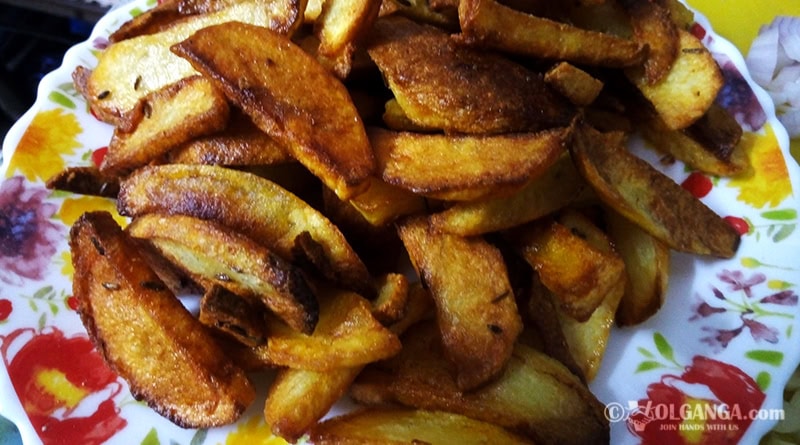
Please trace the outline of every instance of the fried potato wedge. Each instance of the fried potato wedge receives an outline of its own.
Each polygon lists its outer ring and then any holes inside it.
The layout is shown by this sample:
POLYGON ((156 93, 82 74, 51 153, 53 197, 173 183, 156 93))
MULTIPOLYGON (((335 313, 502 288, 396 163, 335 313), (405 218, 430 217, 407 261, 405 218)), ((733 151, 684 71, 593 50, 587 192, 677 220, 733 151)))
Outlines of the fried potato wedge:
POLYGON ((643 322, 655 314, 662 305, 666 296, 670 272, 670 252, 667 246, 635 224, 612 210, 607 210, 605 218, 606 228, 614 244, 616 250, 624 261, 627 278, 625 290, 616 313, 616 323, 621 326, 632 326, 643 322))
POLYGON ((477 420, 461 415, 439 411, 412 410, 395 407, 364 409, 329 419, 315 426, 310 433, 310 440, 319 445, 340 445, 356 443, 366 445, 396 445, 417 443, 432 444, 461 444, 465 445, 476 444, 532 444, 533 442, 490 423, 477 420))
POLYGON ((409 191, 387 183, 380 178, 371 178, 368 189, 363 193, 347 201, 364 219, 374 226, 378 227, 383 226, 401 217, 423 212, 427 207, 426 200, 422 197, 409 191))
POLYGON ((258 302, 237 295, 218 285, 213 285, 205 291, 201 300, 198 318, 200 322, 225 334, 245 345, 253 347, 266 343, 266 308, 258 302))
POLYGON ((679 38, 679 46, 678 55, 667 74, 656 83, 650 84, 642 67, 626 69, 626 75, 636 86, 654 107, 669 129, 682 129, 689 126, 706 113, 716 98, 723 85, 724 80, 720 69, 710 52, 697 37, 684 30, 678 30, 679 38))
POLYGON ((597 98, 603 88, 603 83, 588 73, 567 62, 561 62, 546 72, 544 78, 545 82, 567 98, 574 104, 580 106, 588 106, 597 98))
POLYGON ((535 220, 566 206, 575 199, 585 190, 586 186, 577 170, 568 156, 564 156, 539 177, 532 180, 519 191, 512 195, 458 203, 444 210, 430 215, 431 223, 436 229, 464 236, 478 235, 502 230, 535 220))
POLYGON ((295 158, 317 176, 342 199, 353 197, 365 189, 375 169, 374 157, 361 119, 345 86, 313 58, 285 36, 264 27, 232 22, 202 29, 173 47, 173 51, 190 62, 194 68, 207 76, 266 133, 284 145, 295 158), (314 94, 308 94, 308 85, 314 85, 314 94), (271 63, 260 63, 266 59, 271 63))
POLYGON ((171 26, 178 20, 187 17, 180 9, 178 1, 161 2, 154 7, 143 12, 124 23, 117 29, 110 34, 108 38, 109 42, 113 43, 138 36, 157 33, 171 26))
POLYGON ((290 328, 281 323, 269 323, 267 345, 257 348, 259 354, 269 358, 272 363, 281 366, 325 372, 340 368, 357 366, 388 358, 399 352, 401 345, 397 336, 385 327, 373 316, 370 303, 362 297, 352 292, 323 289, 319 289, 319 320, 313 333, 306 334, 290 328))
POLYGON ((381 0, 326 0, 323 4, 320 14, 315 22, 314 32, 320 42, 317 54, 323 64, 330 67, 337 76, 343 79, 347 77, 351 69, 353 55, 360 40, 366 35, 379 13, 381 0))
POLYGON ((129 114, 137 116, 128 118, 128 125, 116 127, 108 147, 108 153, 99 167, 101 171, 111 174, 124 173, 157 160, 174 147, 198 137, 207 135, 224 129, 228 123, 229 109, 226 98, 205 77, 194 75, 183 79, 152 92, 141 99, 129 114))
POLYGON ((530 438, 537 444, 600 444, 609 442, 609 424, 603 413, 604 407, 580 380, 559 362, 544 354, 517 342, 507 366, 496 380, 472 391, 461 391, 453 378, 452 365, 442 357, 441 343, 433 323, 418 324, 403 337, 404 350, 397 356, 390 389, 397 401, 405 405, 421 409, 446 411, 493 423, 530 438))
POLYGON ((146 240, 158 249, 162 254, 188 273, 193 279, 208 289, 216 284, 232 292, 261 302, 294 330, 309 333, 313 331, 319 318, 319 307, 316 297, 300 270, 260 244, 247 237, 232 231, 214 222, 184 215, 168 215, 149 214, 136 217, 126 230, 134 238, 146 240))
POLYGON ((255 398, 255 391, 243 370, 233 365, 206 329, 183 306, 146 263, 131 240, 107 212, 85 213, 71 229, 69 242, 76 274, 73 283, 73 294, 78 300, 78 313, 93 342, 112 369, 127 381, 135 398, 143 400, 158 413, 184 428, 207 428, 235 422, 255 398))
POLYGON ((68 167, 51 177, 46 182, 46 187, 52 190, 58 190, 67 191, 79 194, 114 198, 118 195, 119 189, 119 178, 113 175, 108 175, 100 172, 98 168, 94 166, 82 166, 78 167, 68 167))
POLYGON ((635 223, 673 249, 684 252, 728 258, 734 256, 741 238, 734 228, 708 207, 668 177, 628 151, 619 135, 601 133, 585 125, 576 132, 574 142, 570 148, 574 159, 582 175, 604 203, 635 223))
POLYGON ((446 355, 456 368, 458 386, 464 390, 476 388, 497 377, 502 371, 509 359, 516 339, 523 328, 507 273, 506 266, 499 250, 480 238, 466 238, 435 230, 426 217, 416 217, 404 221, 398 225, 398 231, 419 277, 429 288, 437 308, 437 317, 446 355))
POLYGON ((214 13, 193 15, 158 33, 135 37, 112 44, 100 54, 96 67, 92 70, 87 82, 84 94, 93 112, 104 121, 114 125, 124 123, 125 114, 132 109, 142 97, 165 86, 196 73, 190 64, 170 51, 172 45, 183 40, 198 30, 212 25, 232 21, 239 21, 265 27, 273 28, 278 32, 288 33, 297 17, 286 17, 287 9, 282 3, 296 5, 299 0, 289 0, 265 2, 258 0, 244 0, 214 13))
POLYGON ((631 18, 632 26, 635 40, 648 48, 647 54, 644 64, 644 74, 647 84, 652 85, 662 80, 671 69, 677 57, 680 43, 677 25, 671 20, 670 11, 655 1, 622 0, 621 3, 631 18))
POLYGON ((478 133, 532 132, 548 128, 568 125, 575 112, 573 106, 548 89, 540 75, 499 55, 478 51, 459 45, 444 31, 396 16, 389 16, 377 20, 366 42, 368 54, 378 66, 399 105, 412 122, 423 127, 441 129, 447 132, 478 133))
POLYGON ((409 281, 406 275, 397 273, 387 273, 376 279, 376 287, 379 289, 377 297, 371 302, 372 312, 376 319, 386 326, 389 326, 403 318, 408 303, 409 295, 409 281))
POLYGON ((294 443, 318 422, 346 393, 350 385, 362 370, 363 366, 353 366, 324 372, 302 369, 280 369, 270 386, 264 406, 264 418, 272 433, 281 437, 289 442, 294 443))
POLYGON ((578 321, 587 321, 608 293, 624 276, 624 263, 615 253, 602 251, 594 247, 583 237, 570 228, 557 221, 542 221, 512 230, 509 235, 520 254, 537 272, 544 286, 553 292, 563 312, 578 321))
POLYGON ((464 201, 509 194, 519 189, 532 179, 544 173, 565 151, 570 129, 566 127, 534 133, 521 133, 494 135, 450 135, 395 132, 373 127, 367 131, 378 163, 378 170, 385 182, 424 196, 437 199, 464 201))
POLYGON ((461 26, 461 39, 471 45, 482 46, 522 55, 545 59, 562 60, 578 64, 611 67, 623 67, 634 66, 642 62, 645 54, 644 47, 637 42, 610 34, 579 28, 568 24, 514 10, 494 0, 462 0, 459 5, 459 19, 461 26))
POLYGON ((321 273, 327 271, 332 273, 331 279, 345 287, 368 293, 371 288, 371 277, 364 264, 335 225, 308 204, 271 181, 249 173, 216 166, 194 165, 165 165, 140 168, 125 180, 117 202, 119 212, 131 217, 151 213, 183 214, 218 222, 266 245, 282 257, 294 260, 296 238, 306 231, 326 255, 308 260, 324 260, 324 264, 314 264, 321 273))
POLYGON ((558 222, 583 239, 594 249, 612 258, 607 268, 611 269, 615 264, 620 271, 616 276, 616 281, 604 287, 604 294, 600 303, 587 320, 579 321, 564 312, 561 308, 557 308, 560 325, 571 354, 581 370, 582 374, 587 382, 591 382, 597 374, 606 350, 611 329, 614 324, 620 301, 626 288, 627 276, 624 269, 625 263, 616 250, 610 238, 593 222, 580 212, 571 210, 562 213, 557 217, 558 222))
POLYGON ((680 130, 671 130, 658 115, 645 111, 638 114, 637 129, 647 141, 659 151, 670 155, 697 170, 717 176, 736 176, 747 171, 750 164, 743 144, 740 144, 743 132, 737 121, 730 122, 727 118, 731 116, 717 105, 712 105, 706 114, 686 129, 680 130))
POLYGON ((283 164, 295 161, 283 146, 256 127, 247 116, 234 109, 224 130, 202 137, 195 138, 172 149, 165 156, 165 163, 206 164, 228 166, 259 166, 283 164))

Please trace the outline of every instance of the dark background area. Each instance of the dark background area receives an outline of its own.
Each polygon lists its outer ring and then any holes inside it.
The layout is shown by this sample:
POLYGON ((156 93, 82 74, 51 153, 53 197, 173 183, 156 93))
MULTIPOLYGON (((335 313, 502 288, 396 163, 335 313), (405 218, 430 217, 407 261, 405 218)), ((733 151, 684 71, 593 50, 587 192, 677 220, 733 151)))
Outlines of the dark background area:
POLYGON ((0 139, 4 138, 9 128, 34 102, 38 84, 42 77, 59 66, 66 50, 75 44, 87 39, 96 20, 107 11, 98 5, 80 0, 0 0, 0 139))

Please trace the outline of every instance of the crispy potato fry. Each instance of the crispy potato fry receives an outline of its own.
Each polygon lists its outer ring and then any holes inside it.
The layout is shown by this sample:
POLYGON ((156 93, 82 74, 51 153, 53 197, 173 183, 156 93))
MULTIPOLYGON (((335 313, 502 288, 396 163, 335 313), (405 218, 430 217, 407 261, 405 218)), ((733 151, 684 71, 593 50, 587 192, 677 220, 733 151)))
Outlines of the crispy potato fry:
POLYGON ((230 99, 247 113, 258 127, 287 147, 291 154, 317 176, 343 200, 363 192, 375 168, 375 163, 362 121, 345 87, 312 57, 284 36, 267 28, 239 23, 228 23, 202 29, 173 47, 174 52, 188 60, 196 69, 209 77, 230 99), (307 94, 306 85, 315 85, 315 94, 307 94), (266 58, 272 62, 263 64, 255 62, 266 58))
POLYGON ((207 135, 224 129, 228 121, 229 113, 228 104, 224 96, 206 79, 198 75, 185 78, 155 91, 143 97, 129 114, 128 123, 123 127, 116 127, 108 147, 108 152, 99 168, 104 173, 126 172, 157 160, 171 149, 194 138, 207 135))
POLYGON ((274 139, 268 136, 256 127, 248 117, 233 109, 225 130, 203 137, 195 138, 170 150, 166 155, 166 163, 207 164, 229 166, 260 166, 282 164, 294 161, 285 148, 274 139))
POLYGON ((436 129, 429 128, 415 123, 407 116, 405 112, 399 104, 396 99, 393 98, 385 102, 384 108, 384 112, 382 115, 382 121, 389 129, 397 131, 407 131, 421 133, 435 132, 436 129))
POLYGON ((134 107, 142 97, 165 86, 196 73, 188 62, 171 53, 170 47, 202 28, 215 24, 237 21, 273 28, 277 31, 286 33, 290 31, 296 17, 286 16, 293 9, 281 4, 296 5, 298 0, 287 0, 265 3, 259 0, 245 0, 216 12, 191 16, 158 33, 135 37, 112 44, 100 55, 97 65, 91 72, 83 92, 93 112, 104 121, 116 125, 123 123, 125 114, 134 107))
POLYGON ((618 67, 635 66, 641 62, 645 54, 644 47, 637 42, 621 38, 610 34, 583 29, 563 23, 514 10, 494 0, 462 0, 459 5, 459 16, 463 40, 471 45, 482 46, 518 54, 546 59, 564 60, 579 64, 618 67))
POLYGON ((507 431, 496 425, 456 414, 437 411, 414 410, 399 408, 374 408, 354 412, 327 420, 315 426, 310 433, 310 438, 313 443, 320 445, 340 445, 357 443, 364 445, 396 445, 416 443, 433 444, 442 444, 455 443, 464 445, 489 443, 496 444, 533 444, 529 440, 507 431))
POLYGON ((70 247, 77 278, 73 281, 73 294, 78 300, 80 317, 95 345, 114 371, 127 381, 133 395, 176 424, 188 428, 206 428, 234 422, 255 399, 255 391, 245 373, 229 362, 225 354, 206 330, 182 305, 149 267, 127 235, 107 212, 85 213, 70 230, 70 247))
POLYGON ((234 294, 225 288, 215 284, 205 291, 201 300, 198 318, 201 323, 228 335, 244 345, 253 347, 266 343, 266 329, 265 324, 266 308, 257 302, 234 294))
POLYGON ((301 332, 309 333, 313 331, 319 318, 319 307, 316 297, 300 270, 260 244, 238 233, 230 231, 214 222, 183 215, 168 215, 148 214, 137 217, 127 228, 128 233, 135 238, 146 240, 156 247, 162 254, 184 270, 207 289, 214 285, 222 286, 232 292, 262 302, 291 328, 301 332))
POLYGON ((378 178, 370 178, 368 189, 363 193, 347 201, 373 226, 383 226, 401 217, 423 212, 427 207, 426 200, 422 197, 399 187, 389 184, 378 178))
POLYGON ((407 306, 409 295, 409 280, 405 275, 397 273, 387 273, 376 279, 376 288, 379 289, 377 297, 372 302, 372 312, 376 319, 386 326, 389 326, 402 319, 407 306))
POLYGON ((58 173, 46 181, 46 187, 52 190, 58 190, 67 191, 80 194, 106 197, 111 198, 116 198, 119 191, 119 178, 113 175, 108 175, 100 172, 98 168, 94 166, 86 166, 84 167, 68 167, 58 173))
POLYGON ((578 321, 586 321, 601 303, 610 290, 624 275, 624 263, 614 252, 605 252, 594 247, 585 239, 566 226, 557 221, 543 221, 515 229, 508 235, 519 252, 539 275, 542 282, 556 297, 559 306, 564 313, 578 321))
POLYGON ((734 256, 741 238, 733 227, 674 181, 628 151, 617 135, 600 133, 589 127, 584 126, 576 132, 571 151, 581 173, 604 203, 635 223, 673 249, 680 251, 728 258, 734 256))
POLYGON ((490 381, 501 373, 510 357, 513 345, 522 328, 513 293, 502 256, 496 248, 479 238, 470 239, 434 230, 426 217, 416 217, 398 224, 398 231, 420 279, 428 286, 436 303, 438 321, 447 357, 457 368, 457 380, 459 387, 466 390, 476 388, 490 381))
POLYGON ((447 132, 478 133, 527 132, 568 125, 575 113, 571 105, 549 90, 538 73, 533 72, 497 54, 482 52, 458 45, 443 31, 416 23, 404 18, 391 16, 378 19, 367 41, 367 52, 380 69, 400 106, 412 122, 423 127, 443 129, 447 132))
POLYGON ((458 31, 459 27, 457 9, 435 6, 436 0, 382 0, 379 16, 397 15, 406 17, 416 22, 435 26, 444 30, 454 32, 458 31))
POLYGON ((287 367, 325 372, 341 368, 353 367, 388 358, 400 351, 401 345, 397 336, 385 327, 373 316, 370 303, 362 297, 352 292, 325 289, 318 291, 320 298, 319 321, 313 333, 309 334, 298 332, 279 322, 269 323, 267 344, 256 348, 258 354, 268 358, 274 364, 287 367))
POLYGON ((571 354, 580 368, 583 375, 587 382, 592 381, 597 373, 604 355, 619 304, 626 287, 627 276, 624 269, 624 263, 607 235, 583 214, 573 210, 564 212, 558 217, 558 221, 571 231, 587 241, 593 248, 612 258, 607 269, 611 269, 610 264, 619 265, 619 272, 616 276, 616 281, 605 287, 603 298, 598 306, 586 321, 578 321, 561 309, 557 309, 561 327, 571 354))
POLYGON ((532 179, 543 174, 564 152, 571 128, 566 127, 534 133, 521 133, 494 135, 448 135, 395 132, 373 127, 368 132, 378 164, 378 170, 385 182, 422 195, 437 199, 465 201, 500 195, 507 195, 519 189, 532 179))
POLYGON ((666 245, 658 240, 635 224, 612 210, 608 210, 605 218, 607 229, 617 251, 623 259, 627 276, 626 288, 616 314, 616 323, 621 326, 632 326, 643 322, 656 313, 663 303, 666 295, 670 271, 670 252, 666 245))
POLYGON ((650 84, 642 67, 636 67, 626 70, 627 77, 631 80, 654 107, 669 129, 682 129, 689 126, 706 113, 714 101, 723 85, 724 80, 720 68, 708 50, 699 39, 687 31, 679 30, 679 46, 678 55, 667 74, 658 83, 650 84))
POLYGON ((586 72, 566 62, 561 62, 554 67, 547 71, 544 77, 545 82, 567 98, 574 104, 580 106, 589 106, 597 97, 603 88, 603 83, 586 72))
POLYGON ((510 196, 458 203, 440 212, 431 214, 431 223, 436 229, 464 236, 469 236, 498 231, 529 222, 563 208, 579 196, 586 187, 569 156, 563 156, 541 176, 532 180, 516 193, 510 196))
MULTIPOLYGON (((746 172, 749 168, 749 162, 744 148, 744 144, 740 144, 742 134, 741 127, 737 124, 730 127, 731 131, 727 132, 720 127, 708 125, 709 121, 718 119, 714 117, 703 117, 686 129, 680 130, 670 130, 659 116, 645 112, 639 114, 637 120, 637 129, 648 142, 661 152, 668 154, 685 163, 690 167, 712 175, 725 176, 735 176, 746 172)), ((717 114, 717 106, 712 106, 707 114, 717 114)))
POLYGON ((459 389, 452 375, 452 365, 442 358, 440 339, 436 334, 436 327, 432 322, 417 326, 403 337, 404 348, 397 358, 396 370, 390 388, 396 400, 405 405, 423 409, 448 411, 502 426, 531 438, 537 444, 578 444, 609 443, 609 424, 603 413, 603 406, 580 380, 559 362, 518 342, 506 367, 497 379, 475 390, 466 392, 459 389))
POLYGON ((316 21, 314 31, 320 42, 317 55, 323 65, 329 66, 336 75, 343 79, 347 77, 351 69, 352 58, 356 48, 356 44, 370 29, 380 10, 381 0, 326 0, 316 21))
POLYGON ((679 45, 679 39, 678 28, 671 18, 668 10, 655 1, 622 0, 620 2, 630 16, 635 39, 648 48, 647 56, 644 62, 644 73, 646 84, 654 85, 663 79, 669 72, 678 55, 679 45))
POLYGON ((371 288, 371 277, 366 267, 338 229, 326 217, 292 194, 270 181, 248 173, 214 166, 192 165, 165 165, 139 169, 124 181, 117 203, 120 213, 133 216, 156 212, 172 214, 184 214, 216 221, 266 245, 282 257, 292 259, 296 240, 302 233, 308 232, 313 240, 319 244, 325 253, 325 263, 317 265, 319 271, 333 271, 332 280, 347 287, 362 290, 368 295, 371 288))
POLYGON ((124 23, 116 30, 111 33, 108 38, 109 42, 113 43, 143 35, 152 34, 162 31, 171 26, 178 20, 186 17, 186 14, 180 10, 178 1, 165 1, 158 4, 154 7, 136 16, 124 23))

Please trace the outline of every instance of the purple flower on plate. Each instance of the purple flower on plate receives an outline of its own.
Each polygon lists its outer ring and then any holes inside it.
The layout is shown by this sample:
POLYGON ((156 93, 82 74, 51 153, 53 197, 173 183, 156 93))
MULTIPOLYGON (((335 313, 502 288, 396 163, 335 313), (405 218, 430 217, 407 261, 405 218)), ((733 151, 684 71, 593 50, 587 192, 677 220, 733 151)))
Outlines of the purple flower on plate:
POLYGON ((759 341, 766 341, 770 343, 777 343, 779 333, 777 329, 769 327, 762 323, 755 320, 742 317, 743 325, 748 328, 754 340, 759 341))
POLYGON ((766 114, 759 102, 757 97, 747 82, 731 60, 721 54, 714 54, 720 65, 724 80, 724 84, 717 97, 716 102, 731 113, 737 120, 741 124, 752 131, 757 131, 765 124, 767 119, 766 114))
POLYGON ((52 256, 57 252, 57 244, 64 236, 64 227, 49 220, 58 209, 55 204, 43 202, 49 191, 43 188, 26 186, 23 176, 17 176, 0 183, 0 281, 10 284, 21 284, 23 279, 41 280, 52 256))
POLYGON ((738 270, 734 271, 730 271, 726 269, 721 273, 718 276, 720 280, 731 285, 731 290, 737 291, 742 290, 748 298, 752 298, 752 287, 762 283, 766 281, 766 276, 761 273, 755 273, 749 277, 745 277, 743 272, 738 270))
POLYGON ((791 290, 786 290, 770 295, 759 300, 760 303, 768 303, 789 306, 796 306, 798 303, 798 295, 791 290))
POLYGON ((702 301, 692 307, 692 310, 694 314, 690 319, 690 322, 699 318, 705 318, 718 313, 726 312, 728 309, 712 306, 704 301, 702 301))
POLYGON ((711 332, 711 335, 700 339, 702 342, 707 344, 715 350, 720 350, 726 348, 730 342, 738 336, 743 331, 744 327, 744 324, 734 329, 716 329, 708 327, 703 327, 702 330, 707 332, 711 332))

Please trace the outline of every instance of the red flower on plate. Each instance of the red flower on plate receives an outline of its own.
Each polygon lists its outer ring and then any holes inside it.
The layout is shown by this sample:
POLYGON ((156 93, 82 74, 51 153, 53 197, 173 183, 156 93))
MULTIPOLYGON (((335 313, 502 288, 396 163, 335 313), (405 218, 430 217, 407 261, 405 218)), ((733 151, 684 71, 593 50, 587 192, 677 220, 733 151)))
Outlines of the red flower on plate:
POLYGON ((647 389, 647 398, 637 401, 638 405, 628 419, 628 429, 642 440, 642 445, 725 444, 734 444, 738 442, 752 422, 754 415, 765 401, 765 395, 754 380, 737 367, 707 357, 695 356, 692 362, 680 376, 664 375, 659 382, 650 384, 647 389))
POLYGON ((126 426, 127 421, 120 416, 120 412, 113 399, 122 391, 122 386, 86 336, 67 337, 55 327, 39 331, 29 328, 18 329, 0 339, 0 351, 18 397, 34 428, 44 444, 75 445, 100 445, 126 426))

